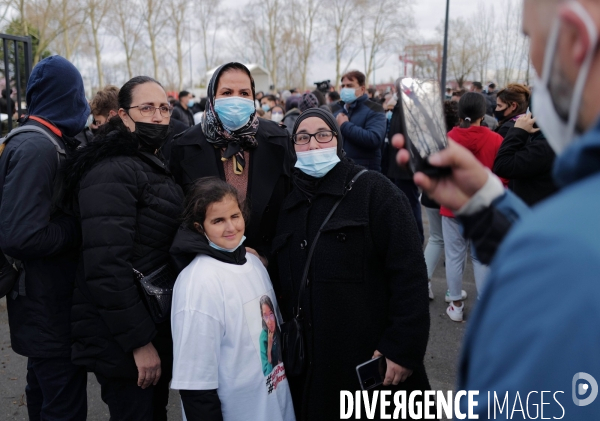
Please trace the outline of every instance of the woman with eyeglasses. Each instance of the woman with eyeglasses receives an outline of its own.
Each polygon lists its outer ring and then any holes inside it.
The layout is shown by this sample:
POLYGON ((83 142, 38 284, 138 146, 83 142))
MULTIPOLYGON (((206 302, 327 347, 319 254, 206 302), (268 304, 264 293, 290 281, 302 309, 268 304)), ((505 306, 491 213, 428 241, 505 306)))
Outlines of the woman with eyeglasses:
POLYGON ((251 212, 246 231, 248 251, 260 257, 264 264, 268 266, 269 254, 281 203, 291 188, 290 176, 294 158, 287 130, 274 121, 258 118, 255 106, 255 85, 250 71, 242 64, 234 62, 220 66, 214 73, 208 85, 206 107, 202 122, 173 139, 169 164, 177 182, 187 192, 196 180, 205 177, 218 177, 235 187, 239 192, 243 202, 248 202, 251 212))
POLYGON ((387 363, 384 385, 378 390, 430 390, 423 363, 429 332, 429 315, 427 275, 419 233, 408 200, 404 194, 379 172, 369 171, 359 177, 322 229, 318 241, 313 244, 318 231, 335 204, 343 195, 351 180, 364 169, 345 157, 340 129, 333 115, 325 110, 316 108, 304 111, 294 125, 292 138, 297 156, 293 178, 294 188, 283 204, 273 245, 273 260, 278 270, 279 283, 275 285, 279 304, 285 323, 295 315, 299 303, 304 333, 306 360, 302 374, 294 377, 288 375, 297 419, 315 421, 340 419, 340 390, 357 391, 361 387, 356 370, 357 366, 381 355, 387 363), (310 263, 305 289, 299 300, 302 278, 309 251, 313 245, 315 249, 310 263))
POLYGON ((161 158, 160 148, 169 135, 171 110, 164 88, 151 77, 138 76, 127 82, 120 90, 118 96, 118 115, 111 118, 93 142, 78 150, 67 166, 67 197, 73 197, 81 223, 82 237, 81 256, 72 309, 72 361, 94 373, 101 386, 101 397, 108 406, 111 420, 167 420, 166 411, 172 367, 172 342, 169 321, 155 323, 150 308, 146 307, 142 291, 134 279, 134 270, 147 275, 168 263, 170 246, 176 233, 183 208, 183 194, 161 158))

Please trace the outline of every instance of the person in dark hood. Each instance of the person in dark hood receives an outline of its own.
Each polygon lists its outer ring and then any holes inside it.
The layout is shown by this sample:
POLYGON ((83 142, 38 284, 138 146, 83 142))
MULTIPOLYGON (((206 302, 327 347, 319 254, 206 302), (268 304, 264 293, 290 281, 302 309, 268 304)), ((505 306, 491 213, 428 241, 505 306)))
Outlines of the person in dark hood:
POLYGON ((281 321, 274 291, 268 274, 261 261, 243 247, 247 213, 235 188, 217 177, 208 177, 196 181, 187 195, 182 225, 170 250, 179 264, 187 262, 190 254, 193 260, 180 274, 173 292, 172 322, 174 347, 174 364, 172 388, 180 390, 184 411, 187 419, 212 421, 232 419, 295 421, 289 387, 280 355, 278 327, 281 321))
POLYGON ((29 419, 44 419, 85 420, 87 413, 86 370, 71 363, 71 339, 70 316, 73 286, 77 265, 77 251, 81 237, 79 225, 71 210, 61 205, 64 188, 62 169, 65 158, 73 152, 78 144, 72 137, 82 130, 90 113, 80 72, 68 61, 61 56, 52 56, 39 62, 33 70, 28 82, 26 96, 29 114, 20 120, 19 132, 2 145, 0 153, 0 247, 5 255, 21 261, 19 282, 7 297, 8 313, 12 348, 16 353, 28 357, 26 394, 29 419))
POLYGON ((289 321, 299 301, 303 320, 306 362, 304 372, 298 376, 289 378, 297 418, 301 420, 322 421, 340 418, 340 390, 355 390, 360 386, 355 367, 375 357, 384 355, 388 364, 384 388, 395 390, 426 390, 430 388, 423 363, 429 332, 429 319, 427 275, 419 234, 407 197, 382 174, 374 171, 366 171, 355 182, 322 230, 318 241, 314 244, 316 234, 334 205, 344 194, 349 184, 364 168, 353 163, 343 152, 344 140, 334 116, 326 110, 315 108, 303 112, 294 125, 292 139, 298 157, 293 175, 294 188, 283 204, 273 245, 273 260, 279 271, 275 287, 284 321, 289 321), (307 244, 315 247, 304 294, 299 298, 302 277, 307 258, 307 244))
POLYGON ((67 166, 69 177, 66 194, 74 199, 81 224, 83 240, 81 248, 82 257, 77 276, 72 309, 72 361, 94 373, 101 386, 103 400, 108 406, 112 419, 135 420, 167 420, 166 410, 172 366, 172 343, 169 320, 156 324, 144 303, 141 291, 134 280, 134 269, 147 276, 169 262, 169 248, 176 233, 183 207, 183 195, 162 159, 160 149, 169 136, 171 111, 164 88, 153 78, 137 75, 120 89, 118 97, 118 115, 108 120, 107 130, 97 136, 92 143, 78 150, 67 166))
POLYGON ((197 179, 210 176, 218 177, 237 188, 243 202, 247 202, 251 210, 251 218, 246 230, 248 250, 261 256, 266 264, 270 247, 275 231, 277 216, 283 200, 290 190, 290 179, 293 162, 293 151, 290 145, 287 131, 274 122, 258 118, 256 114, 254 81, 249 71, 243 64, 233 62, 221 66, 215 72, 208 86, 206 107, 202 122, 174 138, 171 150, 170 167, 177 182, 187 192, 197 179))

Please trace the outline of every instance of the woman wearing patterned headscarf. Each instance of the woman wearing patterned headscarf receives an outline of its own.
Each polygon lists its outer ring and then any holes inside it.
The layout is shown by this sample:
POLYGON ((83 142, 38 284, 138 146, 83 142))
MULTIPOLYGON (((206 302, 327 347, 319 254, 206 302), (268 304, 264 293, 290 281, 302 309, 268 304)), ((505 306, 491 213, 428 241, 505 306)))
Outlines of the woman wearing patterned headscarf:
POLYGON ((290 179, 294 158, 287 131, 274 122, 257 117, 254 103, 255 97, 255 85, 250 71, 242 64, 233 62, 221 66, 214 73, 208 86, 206 107, 202 124, 194 126, 173 139, 170 166, 177 183, 186 191, 199 178, 216 176, 237 188, 243 202, 249 200, 251 215, 246 231, 247 239, 245 243, 249 251, 257 254, 266 264, 277 221, 280 206, 290 189, 290 179))

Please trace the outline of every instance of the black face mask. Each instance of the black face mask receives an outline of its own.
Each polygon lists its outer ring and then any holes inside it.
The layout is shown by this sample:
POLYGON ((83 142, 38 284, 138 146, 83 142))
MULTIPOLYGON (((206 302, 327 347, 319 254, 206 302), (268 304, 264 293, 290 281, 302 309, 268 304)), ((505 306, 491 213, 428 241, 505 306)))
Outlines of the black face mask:
POLYGON ((135 122, 135 130, 134 134, 138 140, 140 145, 140 149, 152 152, 153 153, 163 145, 167 139, 171 131, 171 128, 169 124, 159 124, 151 123, 135 122))
POLYGON ((494 113, 495 116, 498 121, 501 121, 505 119, 507 117, 503 114, 506 112, 507 108, 500 111, 495 110, 494 113))

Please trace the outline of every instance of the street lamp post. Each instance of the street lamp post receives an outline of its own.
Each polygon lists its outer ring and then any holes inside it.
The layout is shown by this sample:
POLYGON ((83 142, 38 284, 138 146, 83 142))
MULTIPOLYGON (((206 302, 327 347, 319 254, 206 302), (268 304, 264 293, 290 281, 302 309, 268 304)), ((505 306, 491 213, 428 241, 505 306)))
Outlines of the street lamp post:
POLYGON ((442 67, 441 82, 440 80, 441 85, 442 99, 446 98, 445 97, 446 86, 447 68, 448 42, 449 15, 449 8, 450 0, 447 0, 446 3, 445 29, 444 34, 443 55, 442 60, 442 67))

